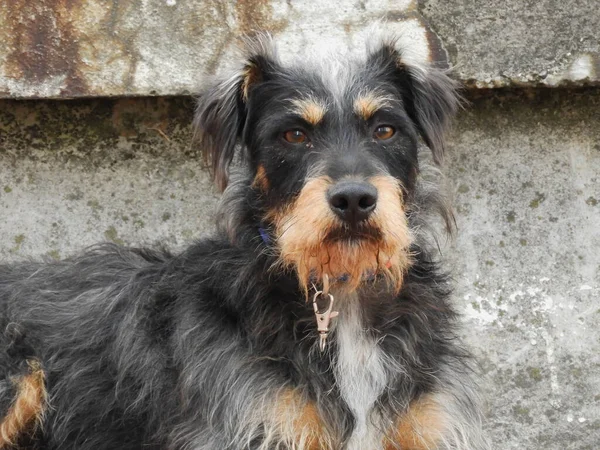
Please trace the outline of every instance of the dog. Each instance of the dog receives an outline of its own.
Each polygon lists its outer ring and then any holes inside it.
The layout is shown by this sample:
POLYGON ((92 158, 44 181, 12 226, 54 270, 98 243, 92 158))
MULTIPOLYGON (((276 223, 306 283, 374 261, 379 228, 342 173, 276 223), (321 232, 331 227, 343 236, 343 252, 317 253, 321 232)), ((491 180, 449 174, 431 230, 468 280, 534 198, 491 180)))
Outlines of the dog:
POLYGON ((434 235, 427 231, 438 215, 452 228, 452 212, 428 177, 427 151, 436 166, 443 159, 445 130, 460 104, 455 84, 442 69, 413 61, 399 40, 383 40, 359 57, 334 55, 319 62, 284 63, 267 34, 247 39, 244 61, 231 77, 214 82, 200 97, 192 126, 218 187, 224 190, 215 235, 192 244, 181 253, 104 244, 64 261, 12 263, 0 266, 0 448, 67 449, 313 450, 317 449, 384 450, 477 450, 487 448, 471 359, 457 337, 457 315, 450 301, 450 281, 437 260, 434 235))

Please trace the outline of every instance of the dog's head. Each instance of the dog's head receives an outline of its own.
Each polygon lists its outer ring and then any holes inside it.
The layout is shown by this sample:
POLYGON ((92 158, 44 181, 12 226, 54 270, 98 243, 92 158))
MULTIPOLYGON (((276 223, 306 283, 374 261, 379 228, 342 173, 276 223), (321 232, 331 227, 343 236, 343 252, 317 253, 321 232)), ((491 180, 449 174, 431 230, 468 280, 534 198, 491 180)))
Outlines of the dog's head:
POLYGON ((280 263, 296 270, 303 289, 325 274, 342 281, 348 289, 355 289, 365 280, 383 274, 397 290, 401 287, 403 275, 410 264, 411 233, 406 216, 406 202, 415 187, 418 171, 418 146, 419 136, 430 148, 437 163, 444 154, 443 134, 448 121, 457 108, 454 84, 443 72, 431 67, 410 64, 403 59, 402 51, 394 41, 383 43, 359 60, 326 60, 313 65, 303 61, 295 65, 282 65, 268 38, 263 36, 250 42, 244 65, 238 73, 208 89, 200 99, 195 120, 197 135, 207 160, 211 164, 217 185, 223 190, 227 185, 229 168, 237 148, 253 174, 248 187, 260 198, 261 224, 277 245, 280 263))

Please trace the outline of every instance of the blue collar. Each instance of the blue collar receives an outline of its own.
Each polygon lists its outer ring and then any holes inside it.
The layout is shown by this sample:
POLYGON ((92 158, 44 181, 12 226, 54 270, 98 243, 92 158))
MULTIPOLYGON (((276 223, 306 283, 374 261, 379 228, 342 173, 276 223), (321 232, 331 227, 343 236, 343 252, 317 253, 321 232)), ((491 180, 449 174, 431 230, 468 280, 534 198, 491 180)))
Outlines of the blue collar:
POLYGON ((271 243, 271 239, 267 231, 263 227, 259 227, 258 230, 263 242, 267 245, 268 245, 271 243))

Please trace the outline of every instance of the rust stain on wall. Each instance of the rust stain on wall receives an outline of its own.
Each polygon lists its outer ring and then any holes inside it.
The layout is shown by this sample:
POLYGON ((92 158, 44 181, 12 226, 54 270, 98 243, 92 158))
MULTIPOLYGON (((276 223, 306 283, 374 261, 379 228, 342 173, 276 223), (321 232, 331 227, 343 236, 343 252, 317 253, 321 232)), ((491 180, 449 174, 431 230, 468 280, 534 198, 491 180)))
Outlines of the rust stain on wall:
POLYGON ((65 76, 61 91, 61 97, 73 97, 83 94, 88 89, 78 67, 80 63, 78 37, 72 24, 81 12, 81 2, 74 0, 0 0, 8 14, 3 24, 10 29, 8 36, 13 41, 9 42, 10 51, 5 66, 5 71, 8 76, 18 80, 41 83, 52 77, 65 76))
POLYGON ((289 23, 287 19, 274 19, 273 14, 273 8, 270 0, 241 0, 232 5, 218 0, 206 0, 206 12, 199 22, 204 29, 200 31, 204 34, 206 30, 217 30, 213 51, 210 57, 206 60, 205 69, 206 73, 213 74, 228 47, 235 43, 237 37, 258 32, 265 31, 275 35, 285 29, 289 23), (231 16, 235 18, 235 26, 229 26, 227 18, 231 16))
MULTIPOLYGON (((136 47, 136 41, 139 31, 142 26, 138 24, 132 29, 127 29, 121 25, 126 16, 136 9, 136 4, 133 2, 124 2, 117 0, 111 0, 101 24, 100 31, 101 35, 96 38, 92 38, 88 45, 92 50, 92 60, 98 63, 98 67, 91 67, 90 70, 101 71, 101 59, 99 53, 104 52, 111 55, 106 63, 110 65, 117 63, 123 63, 126 67, 121 73, 121 81, 126 92, 135 90, 134 82, 135 74, 140 57, 138 49, 136 47), (100 40, 105 46, 110 48, 110 52, 107 52, 105 48, 98 49, 96 43, 100 40)), ((90 52, 83 51, 82 56, 90 52)))
MULTIPOLYGON (((478 64, 481 54, 462 44, 464 37, 456 35, 444 18, 432 21, 441 5, 415 0, 400 2, 341 0, 337 2, 312 2, 311 7, 300 1, 282 0, 0 0, 0 98, 75 98, 95 96, 185 95, 199 91, 207 76, 225 70, 234 60, 236 42, 241 35, 264 31, 283 38, 280 42, 285 52, 295 52, 308 42, 319 41, 321 35, 342 44, 350 43, 375 20, 389 22, 393 28, 402 22, 409 24, 409 30, 422 50, 427 46, 427 58, 446 68, 448 59, 457 62, 456 76, 468 87, 476 88, 534 86, 562 87, 600 84, 600 61, 597 44, 585 34, 588 28, 583 28, 575 49, 568 54, 548 61, 548 56, 536 67, 528 60, 516 58, 508 67, 494 65, 504 60, 505 56, 494 59, 488 55, 485 65, 478 64)), ((457 12, 451 22, 462 23, 457 12)), ((562 55, 555 46, 547 50, 562 55)))
POLYGON ((270 0, 246 0, 237 2, 235 7, 239 32, 242 33, 250 33, 260 31, 268 31, 275 35, 287 26, 288 21, 284 19, 276 20, 273 17, 273 9, 270 0))

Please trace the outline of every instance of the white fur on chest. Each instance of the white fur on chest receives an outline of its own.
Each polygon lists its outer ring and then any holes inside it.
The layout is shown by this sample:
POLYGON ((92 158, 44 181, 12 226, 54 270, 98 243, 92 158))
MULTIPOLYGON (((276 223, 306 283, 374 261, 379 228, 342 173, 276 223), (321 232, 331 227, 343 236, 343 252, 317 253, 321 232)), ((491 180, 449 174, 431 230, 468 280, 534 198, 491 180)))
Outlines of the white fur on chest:
POLYGON ((335 332, 338 348, 337 363, 335 367, 335 377, 342 397, 352 412, 356 420, 356 425, 347 447, 348 450, 378 450, 382 448, 383 434, 380 424, 380 418, 373 414, 373 408, 378 398, 384 391, 388 382, 388 372, 385 366, 385 358, 375 339, 369 335, 364 325, 357 298, 353 296, 352 298, 344 298, 336 302, 339 306, 344 305, 337 320, 335 332))

